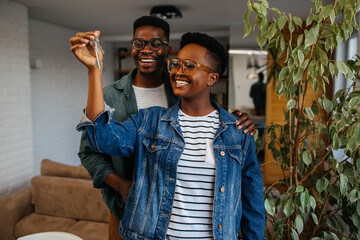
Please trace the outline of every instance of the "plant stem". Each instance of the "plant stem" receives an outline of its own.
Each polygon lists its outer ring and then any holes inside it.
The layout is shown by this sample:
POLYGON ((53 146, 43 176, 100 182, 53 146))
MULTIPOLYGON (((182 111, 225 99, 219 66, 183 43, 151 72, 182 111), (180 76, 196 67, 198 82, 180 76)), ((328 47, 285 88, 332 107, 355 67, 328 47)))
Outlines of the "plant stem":
POLYGON ((313 168, 309 173, 307 173, 299 183, 301 186, 303 182, 313 173, 317 170, 317 169, 323 162, 326 158, 331 152, 331 147, 329 150, 321 159, 313 168))

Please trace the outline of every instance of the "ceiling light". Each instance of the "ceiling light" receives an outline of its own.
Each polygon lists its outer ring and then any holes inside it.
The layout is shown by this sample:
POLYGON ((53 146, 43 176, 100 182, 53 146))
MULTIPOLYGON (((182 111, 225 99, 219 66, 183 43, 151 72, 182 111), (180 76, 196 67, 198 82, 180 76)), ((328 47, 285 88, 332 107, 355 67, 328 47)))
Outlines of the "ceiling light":
POLYGON ((162 19, 168 19, 181 18, 182 16, 181 12, 177 7, 170 5, 163 5, 159 6, 154 6, 151 10, 150 15, 158 17, 162 19))

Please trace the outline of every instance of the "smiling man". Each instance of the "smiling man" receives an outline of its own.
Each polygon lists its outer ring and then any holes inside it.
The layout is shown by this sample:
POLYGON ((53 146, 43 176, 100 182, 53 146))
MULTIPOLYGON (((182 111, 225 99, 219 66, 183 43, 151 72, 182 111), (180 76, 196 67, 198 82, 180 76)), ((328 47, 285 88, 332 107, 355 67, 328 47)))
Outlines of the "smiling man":
MULTIPOLYGON (((174 96, 170 83, 168 73, 164 72, 164 67, 171 50, 169 43, 169 37, 170 29, 167 22, 158 18, 149 16, 144 16, 136 20, 133 25, 133 35, 131 55, 136 68, 132 72, 110 85, 104 88, 104 99, 106 103, 116 110, 114 116, 114 120, 119 121, 124 121, 128 118, 130 114, 137 113, 139 109, 143 109, 153 106, 158 106, 169 108, 177 102, 178 98, 174 96)), ((121 157, 111 156, 93 151, 88 145, 85 131, 82 136, 79 154, 82 164, 88 171, 92 178, 95 187, 102 189, 103 198, 111 212, 109 220, 109 230, 110 240, 120 239, 118 232, 119 221, 122 217, 124 212, 124 201, 127 197, 131 186, 131 181, 133 173, 133 161, 125 157, 121 157)), ((98 75, 101 79, 102 73, 102 69, 97 69, 95 65, 95 58, 91 47, 89 41, 99 36, 100 32, 87 32, 83 33, 79 33, 74 37, 70 39, 71 45, 71 49, 75 55, 88 69, 89 75, 98 75)), ((248 118, 246 114, 242 114, 238 122, 248 127, 243 131, 248 132, 254 130, 254 125, 248 118)), ((99 52, 101 59, 103 55, 99 52)))

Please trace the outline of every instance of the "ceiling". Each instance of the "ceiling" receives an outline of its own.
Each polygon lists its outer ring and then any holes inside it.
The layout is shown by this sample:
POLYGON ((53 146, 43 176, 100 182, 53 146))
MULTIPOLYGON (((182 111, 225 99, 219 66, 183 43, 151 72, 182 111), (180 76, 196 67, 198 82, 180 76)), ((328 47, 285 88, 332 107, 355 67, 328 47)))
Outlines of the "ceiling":
MULTIPOLYGON (((230 25, 242 25, 242 16, 246 8, 246 0, 157 0, 153 1, 145 0, 103 0, 99 1, 83 0, 9 0, 28 6, 29 17, 35 19, 70 28, 79 31, 96 30, 101 30, 102 36, 111 39, 127 39, 132 32, 132 24, 134 20, 143 15, 149 15, 151 8, 156 5, 176 5, 182 12, 183 18, 179 19, 172 19, 168 20, 171 28, 171 32, 179 34, 189 31, 195 31, 211 33, 219 35, 227 36, 230 25)), ((270 7, 276 7, 285 12, 289 12, 304 19, 307 14, 312 4, 310 0, 269 0, 270 7)))

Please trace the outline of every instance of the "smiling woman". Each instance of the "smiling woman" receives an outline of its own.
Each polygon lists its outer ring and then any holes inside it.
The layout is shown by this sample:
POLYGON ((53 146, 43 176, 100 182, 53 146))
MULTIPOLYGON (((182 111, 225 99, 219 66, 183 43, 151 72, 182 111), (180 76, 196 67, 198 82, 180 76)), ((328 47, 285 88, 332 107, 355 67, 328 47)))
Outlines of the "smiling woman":
MULTIPOLYGON (((126 157, 134 156, 134 170, 133 183, 127 198, 123 216, 120 221, 119 234, 126 239, 185 239, 190 236, 205 239, 237 239, 240 228, 245 239, 264 239, 265 213, 263 198, 261 172, 256 158, 254 140, 250 133, 245 134, 237 129, 236 119, 214 102, 210 101, 210 92, 212 86, 226 69, 226 52, 220 43, 205 34, 197 33, 188 33, 182 36, 181 48, 175 60, 169 62, 170 81, 175 95, 181 97, 181 101, 168 110, 161 107, 154 107, 139 110, 138 114, 132 115, 125 122, 115 122, 112 118, 114 110, 104 104, 101 85, 101 79, 95 69, 90 69, 88 104, 77 130, 86 130, 89 146, 97 152, 126 157)), ((145 76, 155 68, 157 52, 150 48, 154 34, 147 33, 143 28, 133 34, 136 38, 140 37, 151 43, 133 54, 141 76, 145 76)))

